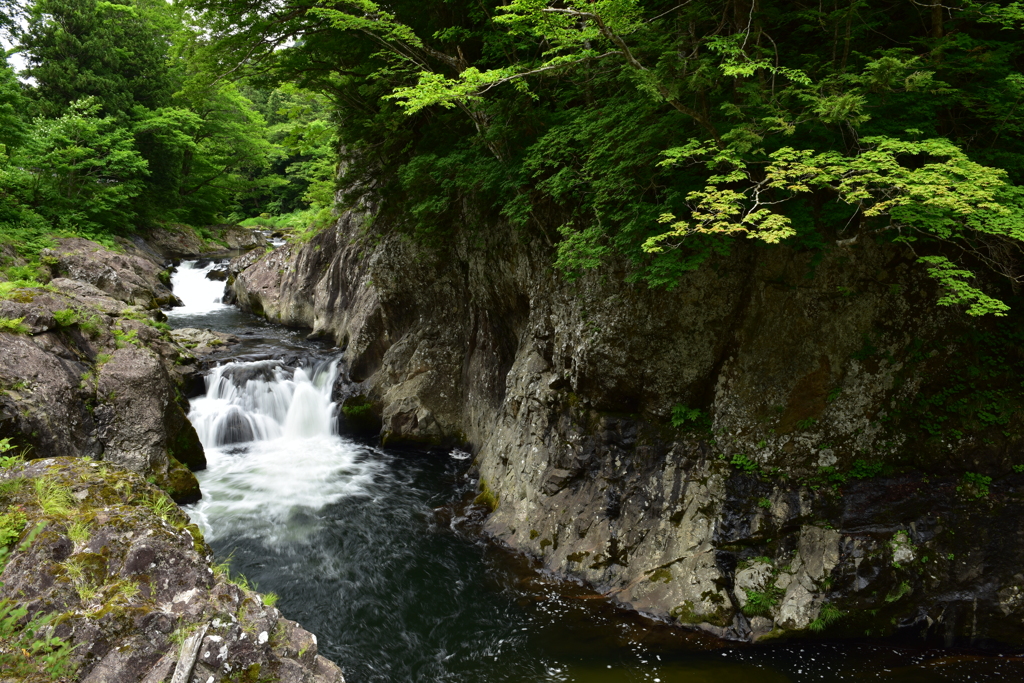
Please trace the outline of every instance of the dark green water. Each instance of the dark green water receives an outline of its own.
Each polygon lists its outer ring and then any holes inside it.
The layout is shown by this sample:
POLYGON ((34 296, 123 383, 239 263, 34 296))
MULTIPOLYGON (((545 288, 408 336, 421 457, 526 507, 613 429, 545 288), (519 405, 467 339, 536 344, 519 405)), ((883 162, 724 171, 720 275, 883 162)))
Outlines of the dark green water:
POLYGON ((244 360, 219 370, 217 388, 193 403, 193 420, 206 442, 210 468, 199 476, 206 498, 189 511, 204 526, 219 559, 231 557, 233 570, 280 596, 278 608, 318 636, 320 652, 343 666, 348 683, 460 682, 724 683, 830 681, 1024 681, 1024 661, 1007 655, 910 649, 853 642, 736 647, 622 610, 594 595, 591 589, 557 580, 480 536, 474 513, 460 504, 472 490, 467 460, 448 452, 384 450, 337 434, 330 407, 331 351, 307 343, 296 333, 263 324, 225 308, 199 314, 171 320, 177 326, 205 326, 250 335, 238 352, 244 360), (215 444, 231 411, 244 416, 263 437, 215 444), (266 357, 308 355, 301 373, 266 357))

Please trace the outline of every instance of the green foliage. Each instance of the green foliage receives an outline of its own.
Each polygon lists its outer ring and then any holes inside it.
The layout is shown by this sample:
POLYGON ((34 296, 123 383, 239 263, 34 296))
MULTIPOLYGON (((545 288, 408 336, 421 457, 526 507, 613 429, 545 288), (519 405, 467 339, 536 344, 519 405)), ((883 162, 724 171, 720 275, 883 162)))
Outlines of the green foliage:
POLYGON ((858 479, 865 479, 877 477, 885 473, 887 468, 885 464, 880 462, 870 463, 862 459, 857 459, 854 463, 849 473, 850 477, 858 479))
POLYGON ((944 341, 930 343, 916 342, 910 347, 905 371, 908 376, 919 374, 925 381, 920 391, 901 405, 891 418, 898 421, 903 429, 918 430, 933 445, 940 448, 943 441, 955 443, 969 434, 983 435, 984 439, 1009 439, 1015 431, 1024 401, 1024 388, 1016 379, 1024 369, 1024 360, 1018 352, 1024 342, 1024 329, 1012 318, 998 318, 986 325, 967 330, 944 341))
POLYGON ((968 497, 978 500, 984 499, 988 497, 990 493, 989 485, 993 482, 991 477, 971 472, 965 472, 962 478, 961 484, 957 487, 957 491, 968 497))
POLYGON ((74 309, 68 308, 54 311, 53 315, 57 324, 62 327, 69 327, 77 324, 80 319, 80 315, 78 311, 74 309))
POLYGON ((162 493, 155 493, 144 501, 149 509, 160 518, 166 522, 172 522, 179 521, 180 511, 175 503, 166 495, 162 493))
MULTIPOLYGON (((25 680, 37 680, 31 676, 43 676, 45 680, 59 680, 72 675, 76 667, 71 660, 73 649, 69 643, 51 635, 50 630, 55 615, 30 616, 27 608, 4 598, 0 603, 0 669, 8 676, 17 676, 25 680)), ((27 533, 18 547, 21 551, 27 550, 46 526, 41 522, 27 533)), ((10 552, 6 542, 0 545, 0 573, 10 559, 10 552)))
POLYGON ((22 290, 37 288, 42 286, 39 282, 26 280, 12 280, 14 281, 0 282, 0 299, 19 299, 30 296, 33 294, 22 290))
MULTIPOLYGON (((0 61, 0 146, 13 147, 20 143, 25 133, 24 113, 27 107, 27 102, 13 70, 9 66, 5 52, 0 61)), ((0 1, 0 17, 4 16, 2 8, 4 3, 0 1)), ((0 28, 4 19, 0 18, 0 28)))
POLYGON ((138 339, 138 331, 136 330, 125 331, 119 328, 114 328, 112 332, 115 339, 115 344, 118 349, 123 348, 130 345, 137 346, 141 343, 138 339))
POLYGON ((217 578, 233 584, 246 591, 256 591, 256 586, 250 583, 244 575, 240 574, 232 575, 230 565, 232 559, 230 556, 213 567, 214 576, 217 578))
POLYGON ((672 407, 671 415, 671 423, 674 428, 690 428, 698 430, 707 430, 711 428, 711 421, 710 416, 700 409, 693 409, 681 404, 677 404, 672 407))
POLYGON ((14 319, 0 316, 0 331, 11 332, 9 333, 27 335, 31 330, 23 323, 24 317, 14 319))
POLYGON ((755 474, 760 472, 760 468, 756 461, 744 454, 734 454, 729 461, 731 465, 741 471, 750 474, 755 474))
POLYGON ((372 404, 368 402, 364 403, 350 403, 342 406, 342 411, 345 416, 351 418, 359 418, 369 416, 373 414, 373 408, 372 404))
POLYGON ((747 601, 742 610, 744 614, 749 617, 756 616, 771 616, 773 610, 777 605, 785 593, 780 589, 772 584, 767 587, 762 591, 746 590, 746 595, 747 601))
POLYGON ((817 618, 808 625, 808 629, 813 632, 818 633, 824 630, 829 626, 842 618, 845 614, 836 606, 827 602, 822 604, 817 618))
POLYGON ((27 517, 22 511, 14 507, 8 507, 7 511, 0 514, 0 548, 7 548, 20 537, 27 524, 27 517))
POLYGON ((71 103, 64 114, 54 119, 36 118, 25 145, 16 151, 10 164, 20 172, 15 185, 28 206, 53 226, 65 229, 92 231, 123 230, 136 216, 131 203, 144 189, 143 180, 148 173, 146 162, 135 149, 132 132, 120 126, 112 116, 100 116, 100 106, 93 98, 85 98, 71 103))
POLYGON ((74 102, 84 97, 95 97, 107 115, 126 116, 136 107, 152 108, 171 94, 172 80, 166 65, 168 44, 158 25, 161 12, 168 13, 159 3, 130 0, 35 0, 30 6, 28 25, 21 42, 28 64, 28 75, 33 78, 37 109, 46 116, 59 116, 74 102))
POLYGON ((262 600, 264 605, 269 607, 273 607, 278 602, 279 598, 277 594, 273 592, 269 592, 262 595, 262 600))
POLYGON ((23 677, 42 675, 51 680, 58 680, 73 674, 75 667, 71 660, 73 649, 70 643, 49 634, 54 615, 28 618, 27 623, 21 624, 29 615, 27 608, 5 599, 0 601, 0 668, 8 675, 23 677))
POLYGON ((759 244, 790 243, 794 249, 824 249, 837 238, 902 242, 940 286, 939 302, 975 315, 1004 313, 1004 303, 974 275, 987 268, 1015 277, 1012 255, 1023 237, 1018 185, 1024 178, 1024 122, 1018 114, 1023 88, 1021 25, 1007 7, 969 3, 944 9, 949 21, 928 27, 915 6, 860 0, 842 10, 807 2, 751 5, 748 11, 726 12, 709 0, 673 4, 654 0, 573 0, 558 4, 521 0, 491 7, 461 0, 380 3, 352 0, 269 18, 249 11, 237 0, 188 0, 216 38, 196 55, 223 70, 240 69, 239 54, 260 65, 256 79, 269 84, 292 79, 331 98, 339 109, 338 148, 345 149, 341 185, 381 200, 386 224, 433 245, 445 246, 455 225, 467 230, 502 217, 554 244, 557 268, 571 278, 610 262, 626 263, 626 279, 671 287, 687 272, 727 251, 734 237, 754 238, 759 244), (286 36, 303 36, 286 47, 286 36))

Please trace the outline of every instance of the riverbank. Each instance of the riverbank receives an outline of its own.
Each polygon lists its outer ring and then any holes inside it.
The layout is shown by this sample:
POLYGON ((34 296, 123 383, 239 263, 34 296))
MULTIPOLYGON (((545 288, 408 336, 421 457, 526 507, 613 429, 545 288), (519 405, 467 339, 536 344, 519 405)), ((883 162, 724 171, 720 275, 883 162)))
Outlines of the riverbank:
POLYGON ((85 239, 63 239, 46 257, 55 277, 46 284, 0 283, 0 435, 5 453, 0 453, 0 658, 3 680, 79 680, 91 683, 232 680, 338 683, 344 680, 338 667, 317 654, 315 637, 283 617, 273 605, 274 597, 259 594, 214 557, 202 534, 172 501, 191 502, 202 496, 193 472, 207 466, 202 446, 186 414, 186 394, 198 360, 189 348, 205 342, 179 334, 176 341, 159 306, 179 302, 166 287, 167 270, 144 243, 125 244, 125 252, 113 252, 85 239))

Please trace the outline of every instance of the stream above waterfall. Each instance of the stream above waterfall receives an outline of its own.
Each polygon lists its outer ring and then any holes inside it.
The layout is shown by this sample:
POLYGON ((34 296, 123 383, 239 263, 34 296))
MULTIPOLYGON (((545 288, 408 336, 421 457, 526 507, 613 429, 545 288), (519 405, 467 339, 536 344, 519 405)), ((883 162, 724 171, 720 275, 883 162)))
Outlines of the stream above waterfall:
POLYGON ((173 289, 185 305, 168 313, 171 326, 209 328, 237 335, 244 341, 206 375, 206 394, 193 399, 189 416, 206 450, 208 469, 197 473, 204 497, 185 511, 201 526, 219 561, 227 560, 262 592, 276 592, 282 613, 318 635, 320 653, 342 665, 348 683, 459 682, 593 682, 714 683, 876 680, 911 682, 1024 680, 1024 665, 1018 657, 883 646, 866 642, 797 642, 775 646, 730 646, 707 636, 645 618, 595 595, 593 589, 547 575, 528 560, 490 542, 479 533, 479 512, 462 504, 474 490, 468 454, 458 451, 386 448, 347 435, 335 401, 335 387, 342 373, 339 350, 220 303, 224 284, 205 277, 217 264, 185 261, 173 275, 173 289))

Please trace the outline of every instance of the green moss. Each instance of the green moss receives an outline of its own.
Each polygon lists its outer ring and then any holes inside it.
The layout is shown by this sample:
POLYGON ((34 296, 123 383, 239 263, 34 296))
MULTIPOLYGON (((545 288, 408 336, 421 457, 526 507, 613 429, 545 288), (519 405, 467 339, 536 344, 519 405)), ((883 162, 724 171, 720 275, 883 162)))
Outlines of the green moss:
POLYGON ((670 583, 674 578, 670 569, 666 567, 661 567, 652 572, 648 578, 649 581, 654 582, 661 581, 665 583, 670 583))
POLYGON ((885 602, 890 603, 898 601, 907 595, 911 594, 913 590, 909 582, 903 581, 888 594, 885 598, 885 602))
POLYGON ((245 668, 233 672, 224 679, 233 683, 257 683, 258 681, 265 680, 260 678, 261 668, 261 663, 255 663, 245 668))
POLYGON ((201 495, 198 480, 192 472, 175 458, 169 457, 167 474, 155 483, 162 489, 176 502, 184 504, 198 500, 201 495))
MULTIPOLYGON (((167 447, 167 454, 170 460, 169 467, 174 468, 176 463, 183 465, 193 472, 206 466, 205 454, 201 443, 196 432, 190 425, 186 423, 172 435, 168 438, 167 447)), ((182 414, 181 420, 184 424, 186 420, 182 414)))
POLYGON ((15 301, 21 303, 31 303, 40 292, 43 286, 40 282, 33 280, 17 279, 0 283, 0 299, 15 301))
POLYGON ((364 395, 347 398, 342 405, 342 412, 347 427, 357 432, 370 433, 376 433, 380 431, 382 425, 378 413, 372 402, 364 395))
POLYGON ((483 506, 487 508, 492 512, 497 509, 499 502, 498 496, 491 490, 486 480, 482 477, 479 482, 480 492, 474 500, 474 504, 483 506))

